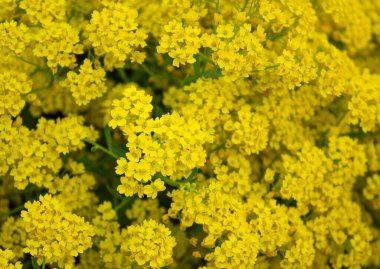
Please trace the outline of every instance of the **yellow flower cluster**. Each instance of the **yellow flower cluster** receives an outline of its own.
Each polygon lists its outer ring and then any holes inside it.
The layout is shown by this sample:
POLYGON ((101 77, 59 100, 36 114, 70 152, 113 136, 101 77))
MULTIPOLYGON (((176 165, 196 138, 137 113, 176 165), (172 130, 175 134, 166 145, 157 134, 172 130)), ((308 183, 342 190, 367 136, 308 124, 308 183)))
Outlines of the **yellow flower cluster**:
POLYGON ((58 67, 68 67, 71 69, 75 68, 76 62, 75 54, 79 54, 84 53, 82 49, 83 45, 79 44, 79 31, 69 24, 65 22, 48 22, 37 32, 33 34, 33 39, 36 43, 33 49, 33 53, 35 56, 47 59, 47 64, 51 69, 53 73, 57 73, 58 67))
POLYGON ((380 207, 380 195, 378 192, 380 184, 380 177, 376 174, 372 177, 368 178, 366 187, 365 187, 363 191, 364 197, 370 201, 375 209, 379 209, 380 207))
POLYGON ((24 256, 24 252, 23 250, 25 246, 27 235, 24 227, 24 223, 22 222, 21 218, 17 218, 9 217, 2 225, 0 235, 0 246, 3 248, 12 250, 15 256, 21 260, 24 256))
POLYGON ((0 12, 0 21, 3 21, 11 19, 14 15, 17 7, 16 2, 16 0, 2 0, 1 2, 2 6, 2 10, 0 12))
POLYGON ((162 224, 160 224, 153 220, 145 220, 140 224, 132 225, 121 229, 117 219, 116 213, 112 208, 112 204, 107 202, 100 205, 98 208, 99 215, 93 220, 96 232, 99 237, 100 256, 101 256, 106 268, 120 269, 125 268, 129 268, 135 266, 147 266, 151 268, 158 268, 166 266, 172 263, 172 259, 173 249, 176 244, 175 238, 171 234, 170 230, 162 224))
POLYGON ((66 11, 67 1, 63 0, 57 0, 59 1, 51 0, 32 0, 34 1, 21 0, 19 6, 21 9, 25 10, 26 14, 26 20, 27 20, 34 24, 40 23, 45 24, 49 23, 53 21, 64 21, 66 16, 66 11))
POLYGON ((167 53, 173 60, 173 65, 177 67, 181 64, 192 63, 196 62, 194 55, 198 53, 201 46, 201 42, 199 37, 201 32, 201 29, 197 27, 187 26, 184 27, 181 22, 172 21, 167 25, 165 27, 165 34, 161 36, 160 44, 157 48, 157 53, 167 53))
POLYGON ((222 70, 222 74, 227 78, 234 80, 243 77, 247 77, 253 74, 257 70, 263 69, 267 61, 262 55, 264 50, 261 42, 265 42, 265 33, 262 27, 258 26, 252 34, 251 24, 233 25, 226 23, 228 24, 220 24, 216 29, 216 34, 206 35, 202 37, 204 41, 203 47, 209 48, 213 51, 212 58, 222 70))
POLYGON ((0 139, 2 146, 0 153, 1 163, 0 171, 2 176, 9 175, 13 178, 15 187, 19 189, 24 189, 30 182, 39 186, 44 186, 48 187, 51 182, 58 173, 62 166, 62 161, 60 157, 60 153, 66 154, 70 151, 74 151, 83 148, 84 144, 80 139, 87 138, 96 138, 96 132, 91 128, 82 126, 83 118, 74 116, 65 118, 61 120, 48 120, 41 118, 38 123, 36 129, 31 130, 21 124, 20 118, 14 121, 6 115, 0 117, 0 128, 1 132, 0 139))
POLYGON ((24 96, 29 93, 32 89, 32 81, 28 79, 28 75, 22 72, 14 70, 4 70, 0 75, 0 115, 9 114, 13 116, 17 116, 21 111, 24 107, 26 102, 24 96))
POLYGON ((152 219, 156 221, 160 221, 160 220, 165 213, 166 211, 164 208, 159 206, 159 203, 157 199, 147 199, 145 200, 136 200, 133 204, 132 208, 126 211, 126 215, 130 220, 134 220, 134 223, 139 224, 140 224, 145 220, 147 220, 152 219))
POLYGON ((69 159, 65 168, 69 172, 60 178, 56 178, 49 187, 49 192, 55 196, 61 203, 65 205, 65 208, 78 214, 81 216, 85 216, 87 217, 92 216, 91 211, 98 200, 96 195, 93 192, 96 182, 94 177, 92 174, 86 173, 84 165, 81 163, 76 163, 69 159))
POLYGON ((92 242, 91 238, 94 234, 93 228, 89 223, 85 222, 83 218, 71 213, 62 205, 58 199, 49 195, 40 196, 39 201, 29 202, 25 204, 26 211, 21 211, 21 216, 24 223, 26 232, 28 233, 28 237, 24 251, 41 260, 43 259, 47 262, 52 263, 56 262, 63 267, 64 265, 74 261, 72 257, 76 257, 79 253, 83 253, 84 251, 92 246, 92 242))
POLYGON ((265 148, 267 144, 268 136, 268 123, 265 117, 261 115, 252 113, 251 111, 251 106, 245 104, 238 112, 238 121, 234 122, 229 121, 224 125, 224 129, 228 132, 232 132, 231 140, 232 144, 237 145, 242 148, 242 152, 248 155, 253 153, 257 153, 265 148))
POLYGON ((140 266, 148 266, 152 268, 158 268, 166 266, 172 262, 172 250, 176 243, 175 239, 171 235, 171 231, 162 224, 159 224, 153 220, 146 220, 140 225, 133 225, 128 227, 121 232, 121 235, 123 239, 121 245, 121 250, 125 252, 130 257, 131 261, 136 263, 140 266))
POLYGON ((122 89, 123 98, 113 100, 112 105, 112 109, 110 113, 112 119, 108 123, 111 128, 115 128, 119 127, 123 132, 127 136, 140 132, 144 129, 142 127, 150 116, 153 108, 151 104, 153 98, 142 89, 138 89, 135 85, 130 85, 122 89))
POLYGON ((105 56, 105 66, 107 70, 113 69, 113 67, 121 67, 128 61, 140 63, 144 61, 145 54, 139 50, 146 46, 145 38, 147 38, 147 34, 142 30, 138 28, 138 24, 136 20, 138 14, 136 10, 124 4, 118 3, 111 3, 104 8, 100 12, 96 11, 92 13, 90 22, 85 29, 89 40, 92 46, 95 50, 95 54, 101 56, 105 56))
POLYGON ((150 119, 146 121, 143 131, 129 136, 127 146, 130 152, 126 153, 126 158, 120 158, 117 162, 116 173, 124 176, 120 179, 122 184, 118 187, 118 191, 127 196, 131 196, 137 192, 140 197, 145 194, 148 197, 156 198, 158 192, 165 190, 164 182, 159 178, 164 178, 169 176, 174 180, 178 180, 189 175, 194 168, 202 166, 206 160, 206 153, 202 145, 209 140, 208 134, 201 130, 199 124, 195 120, 186 122, 184 118, 176 113, 165 115, 157 119, 150 119))
POLYGON ((96 138, 97 134, 93 128, 85 126, 83 126, 84 118, 77 116, 69 116, 61 119, 57 119, 56 121, 51 120, 47 120, 43 118, 38 122, 37 126, 36 135, 43 141, 53 147, 55 147, 55 150, 59 153, 67 154, 68 152, 73 151, 84 148, 84 143, 81 139, 88 138, 92 139, 96 138))
POLYGON ((25 25, 21 23, 17 23, 16 21, 7 21, 0 23, 0 47, 3 52, 5 60, 10 56, 21 55, 25 50, 29 43, 31 38, 30 33, 30 29, 25 25))
POLYGON ((94 69, 92 64, 90 60, 86 59, 85 60, 79 69, 79 73, 71 71, 67 74, 67 79, 60 84, 63 86, 69 88, 75 101, 79 105, 86 105, 92 100, 102 96, 106 92, 107 88, 105 84, 105 77, 106 73, 104 69, 100 67, 94 69))
POLYGON ((175 268, 228 269, 275 268, 380 268, 380 216, 380 2, 376 0, 233 0, 150 0, 0 0, 0 250, 0 268, 77 269, 175 268))
POLYGON ((8 269, 20 269, 22 268, 22 264, 20 262, 12 263, 11 260, 14 259, 15 255, 14 254, 11 250, 0 250, 0 264, 1 268, 8 269))

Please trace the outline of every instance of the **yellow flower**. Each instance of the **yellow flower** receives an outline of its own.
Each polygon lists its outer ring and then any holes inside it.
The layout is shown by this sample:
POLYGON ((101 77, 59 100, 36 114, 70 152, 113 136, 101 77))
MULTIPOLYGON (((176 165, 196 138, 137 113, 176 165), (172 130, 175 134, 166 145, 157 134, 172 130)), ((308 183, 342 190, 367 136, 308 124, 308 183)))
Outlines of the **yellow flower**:
POLYGON ((75 101, 79 105, 86 105, 92 100, 97 98, 101 96, 106 92, 107 88, 105 84, 106 77, 105 79, 106 72, 101 68, 93 69, 92 63, 89 59, 85 59, 85 60, 81 66, 78 73, 71 71, 67 74, 67 79, 60 84, 63 86, 69 88, 75 101))
POLYGON ((69 212, 60 201, 48 194, 44 196, 40 196, 39 201, 27 202, 25 205, 26 210, 21 212, 21 215, 27 234, 25 253, 29 253, 34 257, 40 259, 45 258, 47 263, 52 263, 56 262, 61 266, 71 259, 92 246, 92 237, 94 233, 93 227, 82 218, 69 212))
POLYGON ((21 262, 19 262, 13 263, 12 260, 13 260, 15 256, 13 252, 11 250, 5 249, 7 250, 1 250, 0 248, 0 264, 1 268, 6 269, 22 269, 23 266, 22 266, 21 262))
POLYGON ((176 244, 175 238, 171 234, 170 230, 162 224, 158 224, 155 220, 146 220, 140 225, 133 225, 128 227, 122 231, 121 235, 123 239, 121 246, 121 250, 124 252, 134 261, 140 266, 148 266, 152 268, 159 268, 172 264, 172 257, 173 249, 176 244))
POLYGON ((106 61, 106 69, 111 70, 115 67, 122 67, 126 61, 136 61, 141 63, 144 57, 143 54, 135 54, 140 50, 146 46, 145 40, 147 36, 144 31, 138 28, 137 17, 137 11, 127 5, 119 3, 113 3, 108 5, 100 11, 95 11, 92 13, 90 22, 86 28, 86 33, 88 34, 88 38, 94 48, 97 55, 101 56, 105 55, 106 61))

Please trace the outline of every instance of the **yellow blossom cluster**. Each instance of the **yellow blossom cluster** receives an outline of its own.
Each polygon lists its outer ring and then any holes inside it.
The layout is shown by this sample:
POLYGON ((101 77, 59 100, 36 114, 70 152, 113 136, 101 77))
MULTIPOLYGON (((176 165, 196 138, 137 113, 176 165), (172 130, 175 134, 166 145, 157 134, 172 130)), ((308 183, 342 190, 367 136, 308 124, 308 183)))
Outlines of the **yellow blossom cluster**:
POLYGON ((79 105, 86 105, 92 100, 102 96, 106 92, 107 88, 105 84, 105 77, 106 73, 104 69, 100 67, 94 69, 92 63, 89 59, 85 59, 85 60, 79 69, 79 73, 72 71, 68 72, 66 80, 62 81, 61 86, 69 88, 75 101, 79 105))
POLYGON ((108 123, 111 128, 115 128, 119 127, 123 132, 127 136, 140 132, 144 129, 140 127, 142 127, 150 116, 153 108, 151 104, 152 100, 152 96, 148 95, 143 89, 139 89, 134 85, 130 85, 122 90, 123 98, 113 100, 112 105, 112 109, 110 113, 112 118, 108 123))
POLYGON ((47 262, 51 263, 56 262, 61 266, 74 261, 71 257, 76 257, 79 253, 83 253, 84 251, 92 246, 92 242, 91 238, 94 234, 93 228, 89 223, 85 222, 84 218, 73 214, 64 207, 57 198, 55 198, 49 195, 40 196, 39 201, 27 202, 25 205, 26 210, 21 212, 21 217, 25 225, 25 229, 28 234, 25 251, 40 260, 44 259, 47 262))
POLYGON ((171 177, 171 180, 179 180, 183 177, 187 177, 194 168, 202 166, 206 160, 206 153, 203 147, 204 143, 210 140, 210 136, 200 128, 199 124, 195 121, 189 120, 187 123, 184 118, 177 113, 164 115, 160 118, 147 120, 142 131, 129 136, 127 146, 130 152, 126 153, 126 158, 122 157, 117 162, 116 173, 123 176, 118 191, 127 196, 131 196, 136 193, 140 196, 145 195, 149 197, 155 198, 158 192, 165 190, 164 181, 167 177, 171 177))
POLYGON ((169 229, 162 224, 159 224, 152 220, 146 220, 140 225, 133 225, 122 231, 121 235, 123 239, 121 245, 121 250, 129 256, 132 262, 136 262, 140 266, 148 266, 152 268, 158 268, 166 266, 172 262, 172 250, 176 243, 174 237, 172 237, 169 229))
POLYGON ((10 261, 15 257, 14 253, 10 250, 6 250, 8 249, 4 250, 0 250, 0 264, 1 268, 8 269, 20 269, 22 268, 22 264, 19 262, 15 263, 15 264, 10 261))
POLYGON ((140 224, 136 224, 120 229, 115 210, 112 209, 111 203, 105 202, 98 207, 99 214, 93 221, 98 239, 94 239, 99 241, 100 255, 106 268, 129 268, 135 266, 147 266, 151 268, 158 268, 166 266, 172 262, 173 249, 176 244, 176 240, 171 234, 170 230, 162 224, 158 223, 154 220, 145 220, 140 224))
POLYGON ((189 26, 184 27, 180 22, 175 21, 171 21, 168 25, 165 25, 165 30, 166 34, 161 36, 160 44, 157 48, 157 53, 167 53, 173 60, 173 65, 177 67, 181 64, 193 63, 197 61, 193 56, 198 53, 201 46, 201 42, 199 37, 201 32, 201 28, 189 26))
POLYGON ((0 115, 9 114, 13 116, 17 116, 21 111, 24 107, 26 102, 24 96, 29 93, 32 89, 32 81, 29 79, 27 74, 19 71, 13 70, 4 70, 0 75, 0 115))
POLYGON ((46 24, 53 21, 64 21, 66 16, 66 11, 67 1, 61 0, 56 1, 48 0, 32 0, 34 1, 21 0, 18 8, 25 10, 26 16, 26 20, 31 22, 31 23, 35 24, 39 23, 46 24))
POLYGON ((380 267, 380 131, 380 2, 376 0, 150 0, 0 0, 0 269, 96 269, 181 268, 220 269, 316 268, 351 269, 380 267))
POLYGON ((46 58, 48 67, 50 67, 53 73, 57 73, 58 67, 68 67, 72 69, 76 66, 76 61, 75 54, 81 54, 83 45, 79 44, 79 31, 69 24, 65 22, 48 22, 40 29, 36 33, 32 33, 33 39, 36 43, 33 49, 33 54, 38 57, 46 58))
POLYGON ((30 29, 25 25, 12 20, 8 21, 0 23, 0 35, 1 37, 0 46, 4 56, 5 60, 11 56, 18 56, 22 54, 25 50, 29 43, 31 38, 30 33, 30 29))
POLYGON ((142 30, 138 28, 138 24, 136 20, 138 14, 136 10, 125 4, 117 3, 111 3, 104 8, 100 12, 96 11, 92 13, 90 22, 85 29, 89 40, 97 55, 105 57, 105 65, 107 70, 116 67, 122 67, 127 60, 140 63, 144 61, 145 55, 139 50, 146 46, 145 38, 147 38, 147 34, 142 30))

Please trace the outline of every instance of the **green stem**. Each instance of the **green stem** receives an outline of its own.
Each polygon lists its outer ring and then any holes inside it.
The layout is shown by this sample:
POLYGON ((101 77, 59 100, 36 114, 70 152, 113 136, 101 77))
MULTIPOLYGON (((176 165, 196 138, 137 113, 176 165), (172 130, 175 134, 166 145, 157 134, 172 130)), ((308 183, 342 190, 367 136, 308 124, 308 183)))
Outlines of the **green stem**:
POLYGON ((339 117, 337 121, 336 126, 338 126, 342 123, 346 116, 349 112, 349 110, 345 110, 347 111, 343 111, 345 112, 339 117))
POLYGON ((40 269, 45 269, 45 264, 46 266, 45 261, 45 257, 43 257, 43 261, 42 268, 40 269))
POLYGON ((173 187, 177 187, 176 188, 180 187, 181 183, 177 181, 172 180, 169 178, 165 176, 161 175, 159 177, 167 184, 173 187))
POLYGON ((46 71, 44 70, 47 70, 49 75, 49 81, 47 85, 45 86, 43 86, 39 88, 35 88, 31 90, 31 91, 26 94, 23 95, 26 95, 32 93, 39 92, 39 91, 51 88, 54 84, 54 76, 51 70, 50 69, 40 69, 45 71, 44 72, 46 71))
POLYGON ((131 203, 129 202, 133 199, 130 197, 128 198, 126 198, 119 203, 119 204, 113 209, 117 212, 129 203, 131 203))
POLYGON ((185 183, 192 182, 197 174, 199 170, 198 168, 194 168, 186 180, 184 181, 185 183))
POLYGON ((30 65, 32 65, 42 70, 45 70, 39 66, 39 65, 24 59, 23 58, 16 55, 14 57, 30 65))
POLYGON ((117 72, 120 78, 121 78, 124 83, 128 83, 129 81, 129 80, 126 74, 124 69, 117 69, 117 72))
POLYGON ((208 56, 201 52, 198 52, 198 55, 207 62, 215 66, 219 66, 218 65, 214 63, 215 62, 211 60, 208 56))
POLYGON ((18 213, 24 209, 24 205, 21 205, 5 213, 0 214, 0 217, 5 217, 13 215, 17 213, 18 213))
POLYGON ((248 4, 248 1, 250 0, 245 0, 245 2, 242 9, 242 13, 244 11, 248 4))
POLYGON ((33 269, 40 269, 36 259, 34 257, 30 258, 32 259, 32 265, 33 269))
POLYGON ((107 145, 108 151, 109 149, 112 153, 112 139, 110 127, 107 125, 106 124, 104 131, 107 145))
POLYGON ((88 138, 85 138, 81 140, 87 143, 92 145, 93 146, 92 150, 96 150, 98 149, 102 151, 112 157, 116 159, 119 159, 119 156, 118 156, 109 150, 108 150, 104 147, 95 142, 92 141, 87 139, 88 138))
POLYGON ((118 199, 122 200, 126 197, 122 195, 112 188, 107 184, 106 187, 108 191, 109 191, 112 196, 118 199))
POLYGON ((149 74, 149 75, 153 77, 158 76, 158 74, 156 74, 147 67, 147 64, 146 66, 143 62, 142 64, 140 64, 144 71, 149 74))
POLYGON ((267 66, 263 69, 265 70, 272 69, 280 66, 280 64, 279 63, 269 66, 267 66))

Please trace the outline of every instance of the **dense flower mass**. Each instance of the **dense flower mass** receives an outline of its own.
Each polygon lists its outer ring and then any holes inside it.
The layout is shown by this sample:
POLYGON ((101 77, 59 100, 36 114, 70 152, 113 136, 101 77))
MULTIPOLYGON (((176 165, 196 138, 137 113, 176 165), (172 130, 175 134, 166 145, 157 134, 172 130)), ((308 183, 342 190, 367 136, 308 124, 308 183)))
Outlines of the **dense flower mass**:
POLYGON ((25 242, 26 247, 24 250, 25 253, 30 253, 32 256, 49 263, 57 262, 61 267, 74 262, 69 258, 77 256, 92 246, 93 227, 88 223, 85 222, 83 217, 80 217, 67 211, 65 207, 61 205, 59 199, 54 198, 49 194, 44 196, 40 196, 39 201, 29 202, 25 204, 26 211, 21 211, 21 216, 25 229, 28 234, 28 237, 25 242))
POLYGON ((0 269, 101 269, 172 268, 189 269, 316 268, 351 269, 380 267, 380 74, 380 0, 150 0, 0 0, 0 269))

